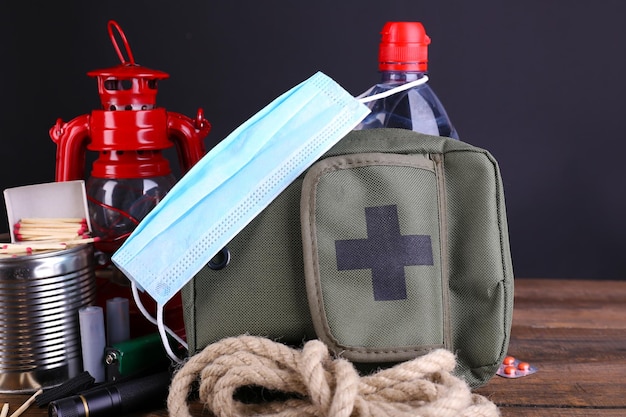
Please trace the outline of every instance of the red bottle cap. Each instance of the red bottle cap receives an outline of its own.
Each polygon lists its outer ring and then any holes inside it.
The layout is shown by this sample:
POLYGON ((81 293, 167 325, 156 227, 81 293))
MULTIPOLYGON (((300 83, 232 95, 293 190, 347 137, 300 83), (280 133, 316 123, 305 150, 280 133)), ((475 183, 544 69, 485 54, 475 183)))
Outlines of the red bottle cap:
POLYGON ((424 27, 421 22, 387 22, 381 32, 381 40, 379 48, 379 70, 384 71, 419 71, 423 72, 427 71, 428 53, 428 46, 430 43, 430 39, 426 34, 424 27))

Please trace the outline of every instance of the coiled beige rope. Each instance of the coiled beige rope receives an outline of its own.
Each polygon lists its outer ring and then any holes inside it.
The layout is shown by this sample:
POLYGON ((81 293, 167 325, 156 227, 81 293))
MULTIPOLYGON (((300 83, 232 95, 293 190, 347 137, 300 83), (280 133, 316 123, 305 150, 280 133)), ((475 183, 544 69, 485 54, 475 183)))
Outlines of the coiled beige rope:
POLYGON ((174 375, 168 398, 168 414, 173 417, 191 417, 187 399, 194 382, 200 380, 199 395, 208 410, 219 417, 252 416, 264 416, 368 417, 372 416, 413 417, 419 416, 489 417, 500 415, 496 406, 484 397, 472 393, 466 382, 450 374, 455 366, 455 356, 448 351, 441 349, 368 376, 360 377, 352 364, 344 359, 330 357, 326 345, 317 340, 308 341, 301 350, 295 350, 283 344, 264 338, 245 335, 221 340, 208 346, 201 352, 191 357, 174 375), (298 395, 286 400, 249 404, 234 400, 235 391, 244 386, 256 386, 298 395))

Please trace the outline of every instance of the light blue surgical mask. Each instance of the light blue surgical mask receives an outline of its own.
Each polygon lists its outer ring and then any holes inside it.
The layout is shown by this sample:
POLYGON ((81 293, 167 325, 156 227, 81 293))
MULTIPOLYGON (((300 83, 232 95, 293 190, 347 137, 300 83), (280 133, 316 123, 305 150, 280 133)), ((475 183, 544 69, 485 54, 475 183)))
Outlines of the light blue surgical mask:
POLYGON ((162 319, 162 307, 239 232, 293 181, 369 114, 369 109, 326 75, 319 72, 280 96, 239 127, 212 149, 175 185, 161 202, 144 218, 125 242, 112 256, 113 263, 132 281, 135 294, 137 287, 148 292, 158 305, 158 323, 162 338, 166 340, 162 319))

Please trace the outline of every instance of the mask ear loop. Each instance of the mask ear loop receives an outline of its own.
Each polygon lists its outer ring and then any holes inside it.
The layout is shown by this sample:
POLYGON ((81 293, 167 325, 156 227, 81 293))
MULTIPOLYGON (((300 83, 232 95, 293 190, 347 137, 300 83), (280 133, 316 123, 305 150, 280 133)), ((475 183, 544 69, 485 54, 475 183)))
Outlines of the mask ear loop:
POLYGON ((404 91, 416 86, 424 84, 428 81, 429 77, 425 75, 420 78, 406 83, 383 92, 373 95, 369 96, 365 96, 367 92, 360 96, 356 97, 361 103, 366 103, 387 97, 394 94, 404 91))
POLYGON ((134 301, 137 307, 147 320, 156 325, 160 335, 164 349, 170 358, 177 363, 181 364, 184 360, 178 357, 173 351, 170 345, 170 342, 168 338, 168 334, 180 344, 188 351, 188 344, 172 330, 166 326, 165 326, 163 317, 164 305, 160 304, 157 304, 157 318, 155 319, 147 310, 141 301, 136 283, 131 280, 131 288, 134 301))
MULTIPOLYGON (((161 337, 162 343, 169 357, 175 362, 180 364, 183 363, 183 359, 179 358, 173 351, 170 345, 168 337, 168 333, 171 335, 175 333, 165 326, 163 316, 164 309, 164 305, 159 303, 157 306, 157 326, 159 333, 161 337)), ((182 345, 187 349, 188 349, 186 342, 182 345)), ((177 340, 180 344, 180 339, 177 338, 177 340)))

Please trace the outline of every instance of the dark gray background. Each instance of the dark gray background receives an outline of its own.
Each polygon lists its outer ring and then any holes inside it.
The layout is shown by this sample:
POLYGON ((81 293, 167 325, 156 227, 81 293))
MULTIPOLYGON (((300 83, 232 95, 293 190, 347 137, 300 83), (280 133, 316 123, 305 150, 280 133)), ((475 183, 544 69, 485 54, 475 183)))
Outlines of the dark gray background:
MULTIPOLYGON (((515 276, 626 279, 624 156, 626 150, 624 128, 626 57, 626 3, 620 0, 428 1, 262 1, 52 1, 1 1, 1 132, 0 189, 54 180, 55 146, 47 133, 58 117, 66 121, 100 107, 95 80, 85 73, 120 64, 107 33, 107 21, 114 18, 125 31, 138 64, 170 73, 170 78, 159 84, 158 104, 168 110, 193 117, 200 106, 213 126, 206 146, 211 147, 275 97, 321 69, 356 96, 378 80, 376 60, 380 29, 387 20, 421 20, 432 40, 430 51, 430 81, 464 140, 491 151, 500 163, 506 194, 515 276)), ((0 209, 0 233, 8 230, 3 199, 0 209)))

